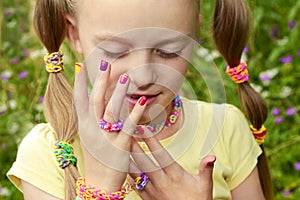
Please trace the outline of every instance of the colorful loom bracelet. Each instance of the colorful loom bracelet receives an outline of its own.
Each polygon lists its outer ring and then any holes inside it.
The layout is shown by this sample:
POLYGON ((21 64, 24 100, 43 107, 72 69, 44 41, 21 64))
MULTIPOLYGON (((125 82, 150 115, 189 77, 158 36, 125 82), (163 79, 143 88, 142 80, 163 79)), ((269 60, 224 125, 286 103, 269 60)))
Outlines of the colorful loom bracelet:
POLYGON ((234 82, 238 84, 246 82, 249 80, 249 74, 247 68, 247 64, 243 62, 239 65, 237 66, 232 68, 228 65, 226 68, 226 72, 231 78, 234 82))
POLYGON ((75 167, 77 163, 77 159, 75 156, 73 152, 73 148, 69 143, 61 141, 59 141, 54 145, 56 146, 55 149, 54 153, 57 161, 58 162, 60 167, 63 169, 71 164, 73 164, 75 167))
POLYGON ((119 191, 110 193, 100 189, 93 187, 89 186, 86 182, 85 178, 81 178, 83 177, 79 178, 78 178, 76 182, 76 194, 78 199, 87 200, 115 200, 124 199, 127 193, 126 187, 125 186, 121 187, 121 188, 119 191))

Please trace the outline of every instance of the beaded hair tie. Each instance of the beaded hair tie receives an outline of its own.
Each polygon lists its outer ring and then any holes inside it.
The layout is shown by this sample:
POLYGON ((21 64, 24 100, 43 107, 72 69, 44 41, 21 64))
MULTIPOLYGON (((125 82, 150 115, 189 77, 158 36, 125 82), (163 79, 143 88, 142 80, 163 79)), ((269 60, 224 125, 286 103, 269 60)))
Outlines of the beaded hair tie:
POLYGON ((249 74, 247 68, 247 64, 243 62, 239 65, 237 66, 232 68, 228 65, 226 68, 226 72, 231 78, 234 82, 238 84, 246 82, 249 80, 249 74))
POLYGON ((263 144, 265 142, 265 138, 267 133, 267 130, 264 125, 259 129, 254 128, 251 124, 250 128, 253 134, 255 139, 259 145, 263 144))
POLYGON ((75 156, 73 152, 73 148, 69 143, 61 141, 59 141, 54 145, 56 146, 55 149, 54 153, 56 157, 57 162, 58 162, 60 167, 63 169, 71 164, 72 164, 76 167, 77 162, 77 158, 75 156))
POLYGON ((50 73, 58 73, 64 71, 63 64, 63 54, 61 50, 57 51, 59 52, 54 52, 46 55, 45 54, 44 59, 46 66, 46 71, 50 73))

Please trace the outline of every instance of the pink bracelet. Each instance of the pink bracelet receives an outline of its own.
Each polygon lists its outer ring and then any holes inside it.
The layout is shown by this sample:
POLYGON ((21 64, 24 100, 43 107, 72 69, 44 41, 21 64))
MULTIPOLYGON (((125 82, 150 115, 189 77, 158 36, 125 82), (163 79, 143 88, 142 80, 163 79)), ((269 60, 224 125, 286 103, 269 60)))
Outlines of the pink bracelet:
POLYGON ((231 78, 234 82, 238 84, 242 83, 247 82, 249 78, 249 74, 247 68, 247 64, 243 62, 241 64, 237 66, 232 68, 228 65, 226 68, 226 72, 231 78))
POLYGON ((110 193, 105 191, 91 186, 87 184, 85 178, 81 178, 78 178, 76 182, 76 190, 77 198, 79 198, 83 200, 115 200, 124 199, 127 193, 128 193, 126 188, 125 186, 121 187, 121 188, 119 191, 110 193))

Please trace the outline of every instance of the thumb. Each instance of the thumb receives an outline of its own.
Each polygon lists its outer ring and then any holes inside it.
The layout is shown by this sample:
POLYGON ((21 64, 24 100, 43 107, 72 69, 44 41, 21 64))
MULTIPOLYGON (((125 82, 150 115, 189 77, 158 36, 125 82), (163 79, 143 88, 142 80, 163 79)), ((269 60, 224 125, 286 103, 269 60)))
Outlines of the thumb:
POLYGON ((216 162, 216 157, 213 155, 209 155, 202 159, 202 160, 199 166, 199 171, 198 175, 200 179, 202 184, 202 188, 207 191, 208 191, 208 194, 212 194, 212 187, 213 185, 212 176, 215 160, 216 162))

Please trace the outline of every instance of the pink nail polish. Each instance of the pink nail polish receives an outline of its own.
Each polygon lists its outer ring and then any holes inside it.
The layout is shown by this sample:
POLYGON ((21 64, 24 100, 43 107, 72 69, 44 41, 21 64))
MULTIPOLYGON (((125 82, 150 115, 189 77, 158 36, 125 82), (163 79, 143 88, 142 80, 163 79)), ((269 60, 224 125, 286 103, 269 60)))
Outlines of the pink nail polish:
POLYGON ((126 84, 126 83, 128 79, 128 75, 127 74, 123 74, 120 76, 119 83, 122 84, 126 84))
POLYGON ((136 129, 138 131, 140 135, 144 135, 145 131, 144 133, 144 128, 141 126, 137 126, 136 129))
POLYGON ((139 105, 144 106, 147 100, 148 99, 144 96, 142 96, 139 100, 139 102, 138 100, 139 105))

